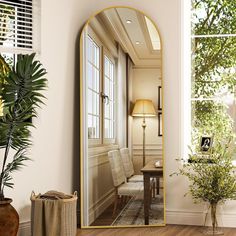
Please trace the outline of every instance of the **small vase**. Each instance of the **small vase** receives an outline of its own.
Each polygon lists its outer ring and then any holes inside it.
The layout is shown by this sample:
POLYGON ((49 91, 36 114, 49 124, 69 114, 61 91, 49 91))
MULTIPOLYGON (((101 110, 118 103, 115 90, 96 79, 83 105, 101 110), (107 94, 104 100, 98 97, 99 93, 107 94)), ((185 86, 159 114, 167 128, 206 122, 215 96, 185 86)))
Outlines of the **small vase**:
MULTIPOLYGON (((211 227, 206 227, 208 228, 203 231, 203 234, 208 235, 222 235, 224 234, 222 230, 220 230, 219 226, 218 228, 217 215, 217 205, 218 207, 217 203, 211 203, 208 209, 210 209, 211 223, 211 227)), ((206 215, 205 222, 204 227, 206 223, 206 220, 208 213, 206 215)))
POLYGON ((16 236, 18 231, 19 225, 19 216, 17 212, 14 207, 10 204, 12 201, 12 199, 6 198, 4 200, 0 200, 0 235, 3 236, 16 236))

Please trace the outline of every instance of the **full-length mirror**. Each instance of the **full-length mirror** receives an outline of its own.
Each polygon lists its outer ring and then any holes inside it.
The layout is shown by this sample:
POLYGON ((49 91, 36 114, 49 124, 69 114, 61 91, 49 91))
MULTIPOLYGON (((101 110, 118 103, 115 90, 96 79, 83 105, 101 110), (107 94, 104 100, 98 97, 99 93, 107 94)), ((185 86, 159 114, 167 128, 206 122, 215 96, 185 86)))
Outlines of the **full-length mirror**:
POLYGON ((162 50, 161 40, 156 26, 149 17, 134 9, 123 7, 107 8, 88 20, 81 34, 80 50, 81 66, 80 84, 81 94, 81 227, 102 227, 141 226, 146 225, 153 226, 165 224, 163 170, 163 129, 162 125, 163 105, 162 50))

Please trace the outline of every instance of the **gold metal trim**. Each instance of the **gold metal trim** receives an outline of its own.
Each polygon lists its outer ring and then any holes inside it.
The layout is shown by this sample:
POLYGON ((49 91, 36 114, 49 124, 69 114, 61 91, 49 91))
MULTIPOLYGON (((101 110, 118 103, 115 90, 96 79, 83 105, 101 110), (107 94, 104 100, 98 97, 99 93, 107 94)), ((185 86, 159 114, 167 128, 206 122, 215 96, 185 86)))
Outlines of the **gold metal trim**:
POLYGON ((164 99, 163 66, 163 42, 162 37, 156 23, 152 19, 149 15, 138 9, 128 6, 121 5, 119 6, 114 6, 108 7, 98 11, 89 17, 89 18, 83 27, 81 31, 80 40, 80 195, 80 219, 81 229, 91 229, 112 228, 110 229, 119 228, 132 228, 159 227, 166 226, 166 193, 165 188, 166 190, 165 171, 165 163, 164 132, 164 115, 165 117, 164 110, 164 99), (112 9, 114 8, 126 8, 131 9, 140 13, 148 17, 155 27, 158 33, 160 38, 161 49, 161 53, 160 66, 161 70, 162 102, 162 135, 163 133, 162 140, 162 150, 163 172, 163 194, 164 216, 164 223, 155 225, 133 225, 111 226, 84 226, 83 223, 84 219, 83 218, 83 176, 84 171, 83 168, 83 156, 84 152, 83 147, 83 141, 82 137, 84 136, 82 126, 83 128, 83 117, 82 113, 83 101, 83 82, 81 78, 83 78, 83 68, 82 64, 83 54, 83 38, 82 40, 84 30, 88 25, 93 18, 100 13, 106 10, 112 9))

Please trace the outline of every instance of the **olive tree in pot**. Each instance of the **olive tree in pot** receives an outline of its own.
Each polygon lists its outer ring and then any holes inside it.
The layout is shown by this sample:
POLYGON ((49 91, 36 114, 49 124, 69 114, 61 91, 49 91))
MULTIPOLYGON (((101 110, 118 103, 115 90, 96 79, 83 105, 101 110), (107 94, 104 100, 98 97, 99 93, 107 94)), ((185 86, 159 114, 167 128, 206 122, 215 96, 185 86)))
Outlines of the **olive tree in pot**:
MULTIPOLYGON (((178 161, 181 161, 179 171, 170 175, 182 175, 187 177, 190 182, 189 188, 189 192, 192 196, 194 203, 203 202, 207 203, 211 212, 211 222, 212 226, 210 230, 206 229, 203 233, 208 235, 212 235, 223 234, 223 232, 218 229, 217 216, 217 206, 221 203, 223 203, 227 200, 236 200, 236 181, 235 168, 232 163, 232 158, 235 153, 235 140, 231 137, 229 141, 221 143, 219 142, 215 143, 210 153, 207 155, 196 154, 191 151, 189 155, 189 159, 191 162, 182 159, 178 159, 178 161)), ((206 224, 206 220, 207 214, 206 214, 204 226, 206 224)))
POLYGON ((31 54, 29 55, 18 55, 16 66, 12 68, 8 65, 2 56, 0 54, 0 152, 3 156, 1 160, 0 173, 0 235, 16 235, 18 230, 19 222, 19 216, 12 206, 10 205, 11 199, 5 197, 4 192, 5 187, 13 188, 13 181, 12 173, 22 167, 29 158, 26 151, 31 147, 30 128, 34 126, 32 122, 32 118, 37 116, 37 110, 43 102, 44 97, 41 92, 47 88, 47 81, 44 77, 46 73, 40 62, 34 59, 35 54, 31 54), (12 234, 6 234, 12 230, 12 234), (9 221, 13 220, 12 223, 9 221))

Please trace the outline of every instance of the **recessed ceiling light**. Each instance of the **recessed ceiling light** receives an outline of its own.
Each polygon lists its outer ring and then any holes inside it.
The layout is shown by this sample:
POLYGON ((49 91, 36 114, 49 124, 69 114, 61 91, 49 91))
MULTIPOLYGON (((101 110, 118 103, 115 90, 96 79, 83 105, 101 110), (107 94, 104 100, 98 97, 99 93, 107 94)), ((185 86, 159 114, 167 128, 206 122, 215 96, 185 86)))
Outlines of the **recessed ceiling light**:
POLYGON ((138 41, 134 42, 137 44, 135 45, 139 45, 142 44, 138 41))
POLYGON ((126 20, 127 25, 128 24, 131 24, 133 22, 130 20, 126 20))

